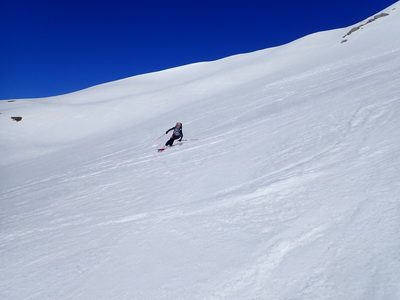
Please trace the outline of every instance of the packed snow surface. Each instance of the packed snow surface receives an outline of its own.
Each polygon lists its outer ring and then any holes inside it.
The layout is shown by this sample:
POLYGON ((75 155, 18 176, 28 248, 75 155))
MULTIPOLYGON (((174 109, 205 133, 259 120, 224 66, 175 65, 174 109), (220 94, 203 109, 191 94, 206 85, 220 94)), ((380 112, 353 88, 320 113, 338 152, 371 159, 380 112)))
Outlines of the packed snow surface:
POLYGON ((58 97, 0 102, 1 185, 0 212, 0 299, 400 299, 400 6, 398 1, 372 22, 363 21, 347 28, 313 34, 283 46, 134 77, 58 97), (183 123, 184 140, 161 153, 156 151, 170 136, 162 135, 178 121, 183 123), (355 25, 361 28, 345 36, 355 25), (13 121, 10 117, 23 117, 20 122, 13 121))

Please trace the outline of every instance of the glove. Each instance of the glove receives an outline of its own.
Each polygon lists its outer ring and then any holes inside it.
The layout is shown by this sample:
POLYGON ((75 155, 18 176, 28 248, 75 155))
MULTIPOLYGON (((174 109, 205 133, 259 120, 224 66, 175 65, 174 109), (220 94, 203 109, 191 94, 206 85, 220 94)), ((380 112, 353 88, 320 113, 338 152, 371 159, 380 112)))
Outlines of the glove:
POLYGON ((168 131, 166 131, 165 134, 168 134, 168 131))

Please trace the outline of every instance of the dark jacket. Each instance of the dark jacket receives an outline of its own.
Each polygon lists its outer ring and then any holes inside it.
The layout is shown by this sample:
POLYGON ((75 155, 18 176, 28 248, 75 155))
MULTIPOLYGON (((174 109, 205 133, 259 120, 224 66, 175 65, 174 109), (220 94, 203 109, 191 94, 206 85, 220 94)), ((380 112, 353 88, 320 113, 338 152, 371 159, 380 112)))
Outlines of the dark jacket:
POLYGON ((183 138, 183 134, 182 127, 178 128, 179 127, 174 127, 166 131, 166 134, 172 130, 173 130, 173 136, 170 138, 174 137, 174 139, 178 139, 178 138, 182 139, 183 138))

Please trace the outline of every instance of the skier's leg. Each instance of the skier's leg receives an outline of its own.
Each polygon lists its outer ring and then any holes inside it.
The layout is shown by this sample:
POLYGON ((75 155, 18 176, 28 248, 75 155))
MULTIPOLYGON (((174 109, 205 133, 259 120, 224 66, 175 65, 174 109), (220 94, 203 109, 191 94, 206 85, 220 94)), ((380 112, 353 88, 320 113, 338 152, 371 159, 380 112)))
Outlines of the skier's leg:
POLYGON ((170 144, 168 145, 172 147, 173 144, 175 140, 179 138, 179 137, 172 136, 168 142, 166 143, 170 144))
POLYGON ((173 142, 174 142, 174 138, 172 137, 166 142, 165 146, 172 146, 173 142))

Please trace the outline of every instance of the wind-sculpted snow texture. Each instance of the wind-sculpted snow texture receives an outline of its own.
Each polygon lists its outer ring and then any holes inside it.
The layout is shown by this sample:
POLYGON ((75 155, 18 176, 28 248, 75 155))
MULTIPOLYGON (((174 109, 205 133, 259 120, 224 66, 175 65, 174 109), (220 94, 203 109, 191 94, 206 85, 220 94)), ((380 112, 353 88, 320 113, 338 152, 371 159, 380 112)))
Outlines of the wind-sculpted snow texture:
POLYGON ((400 8, 398 3, 383 11, 388 15, 364 26, 341 43, 342 38, 352 27, 314 34, 280 47, 135 77, 52 98, 0 102, 1 183, 0 216, 0 299, 400 299, 400 38, 400 8), (184 141, 161 153, 156 151, 169 137, 155 140, 178 121, 182 122, 186 139, 200 139, 184 141), (21 122, 11 121, 12 116, 22 116, 21 122))

